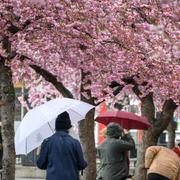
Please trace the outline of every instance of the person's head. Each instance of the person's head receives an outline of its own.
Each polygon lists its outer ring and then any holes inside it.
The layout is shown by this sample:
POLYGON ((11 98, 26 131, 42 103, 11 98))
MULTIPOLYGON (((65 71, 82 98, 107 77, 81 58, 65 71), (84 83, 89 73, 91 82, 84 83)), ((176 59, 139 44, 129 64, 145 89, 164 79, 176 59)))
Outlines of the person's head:
POLYGON ((66 111, 62 113, 57 116, 55 123, 55 129, 56 131, 61 130, 68 130, 72 127, 71 122, 69 115, 67 111, 66 111))
POLYGON ((107 137, 114 138, 118 138, 122 136, 123 132, 123 128, 118 124, 114 123, 109 123, 111 124, 108 124, 106 131, 106 133, 107 137))

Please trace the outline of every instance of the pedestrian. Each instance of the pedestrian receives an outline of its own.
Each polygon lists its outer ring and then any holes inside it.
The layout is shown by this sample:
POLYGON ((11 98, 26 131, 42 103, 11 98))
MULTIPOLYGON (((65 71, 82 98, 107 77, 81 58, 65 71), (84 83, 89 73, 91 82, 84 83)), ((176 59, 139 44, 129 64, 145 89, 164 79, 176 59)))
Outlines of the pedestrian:
MULTIPOLYGON (((128 174, 129 174, 129 169, 130 163, 128 151, 126 151, 125 154, 127 160, 128 168, 128 174)), ((100 133, 101 135, 102 136, 104 137, 102 138, 106 138, 106 128, 103 128, 100 133)), ((133 176, 129 175, 128 175, 128 179, 129 178, 133 176)), ((123 136, 122 139, 123 141, 123 136)))
POLYGON ((78 140, 75 139, 68 134, 70 128, 72 127, 69 115, 66 111, 62 113, 56 118, 55 125, 55 130, 56 130, 55 134, 48 138, 44 140, 41 146, 40 154, 39 155, 37 161, 37 166, 41 169, 46 170, 46 180, 79 180, 79 171, 85 169, 88 163, 84 160, 81 146, 78 140))
POLYGON ((127 155, 127 151, 133 149, 134 147, 134 141, 130 135, 127 130, 123 130, 118 124, 114 123, 110 123, 107 127, 106 132, 106 136, 105 140, 101 143, 97 149, 97 155, 100 159, 101 163, 97 179, 108 180, 125 180, 128 176, 128 168, 127 155), (123 141, 122 139, 123 136, 123 141))
POLYGON ((151 147, 147 148, 145 155, 145 168, 149 169, 148 170, 147 177, 148 175, 148 180, 180 180, 180 159, 176 153, 170 149, 160 146, 149 146, 151 147))

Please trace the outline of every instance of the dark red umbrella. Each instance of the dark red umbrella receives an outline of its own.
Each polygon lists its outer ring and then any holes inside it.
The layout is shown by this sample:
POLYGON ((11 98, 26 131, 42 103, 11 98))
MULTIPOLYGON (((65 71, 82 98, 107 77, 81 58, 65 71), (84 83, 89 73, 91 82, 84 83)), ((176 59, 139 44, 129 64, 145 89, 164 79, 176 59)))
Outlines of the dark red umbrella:
POLYGON ((128 129, 141 129, 145 130, 149 128, 151 126, 147 119, 147 118, 136 115, 134 113, 122 111, 107 111, 103 113, 102 113, 98 116, 97 116, 95 120, 100 123, 107 125, 111 122, 117 123, 121 125, 123 128, 128 129))

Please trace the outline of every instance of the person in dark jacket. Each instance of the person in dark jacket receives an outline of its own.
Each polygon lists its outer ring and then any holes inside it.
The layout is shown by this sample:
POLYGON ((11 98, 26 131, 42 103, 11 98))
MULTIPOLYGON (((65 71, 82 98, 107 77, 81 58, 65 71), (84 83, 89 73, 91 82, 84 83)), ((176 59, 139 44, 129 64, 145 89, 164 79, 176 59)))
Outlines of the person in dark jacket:
POLYGON ((97 155, 100 159, 101 163, 98 178, 104 180, 125 180, 128 176, 128 168, 127 155, 127 151, 135 148, 134 145, 135 147, 134 141, 130 135, 127 131, 122 129, 118 124, 114 123, 110 123, 107 127, 106 133, 106 137, 105 142, 104 140, 97 149, 97 155))
POLYGON ((65 111, 56 118, 55 126, 56 132, 55 134, 48 138, 44 140, 41 146, 40 154, 39 155, 37 161, 37 166, 41 169, 46 170, 46 180, 79 180, 79 171, 85 169, 87 165, 87 163, 84 159, 82 149, 80 144, 79 141, 73 138, 68 134, 68 130, 72 127, 70 119, 69 114, 65 111))

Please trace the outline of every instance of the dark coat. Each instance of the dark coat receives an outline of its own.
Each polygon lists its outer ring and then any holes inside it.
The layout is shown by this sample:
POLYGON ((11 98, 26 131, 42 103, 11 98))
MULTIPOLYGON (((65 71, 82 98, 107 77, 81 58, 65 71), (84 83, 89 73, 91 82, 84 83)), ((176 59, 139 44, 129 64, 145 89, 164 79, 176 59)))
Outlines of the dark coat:
POLYGON ((87 164, 83 157, 83 153, 79 141, 71 137, 67 132, 63 131, 57 131, 55 134, 48 138, 42 143, 41 150, 40 154, 37 160, 37 166, 41 169, 46 169, 47 173, 46 176, 46 180, 79 180, 79 171, 84 169, 88 165, 87 164))
POLYGON ((128 150, 134 149, 134 141, 130 135, 126 135, 122 138, 125 140, 112 138, 107 137, 103 143, 98 147, 97 152, 99 157, 101 161, 101 166, 99 177, 100 175, 103 179, 104 180, 124 180, 128 175, 128 167, 127 156, 126 154, 128 150))

